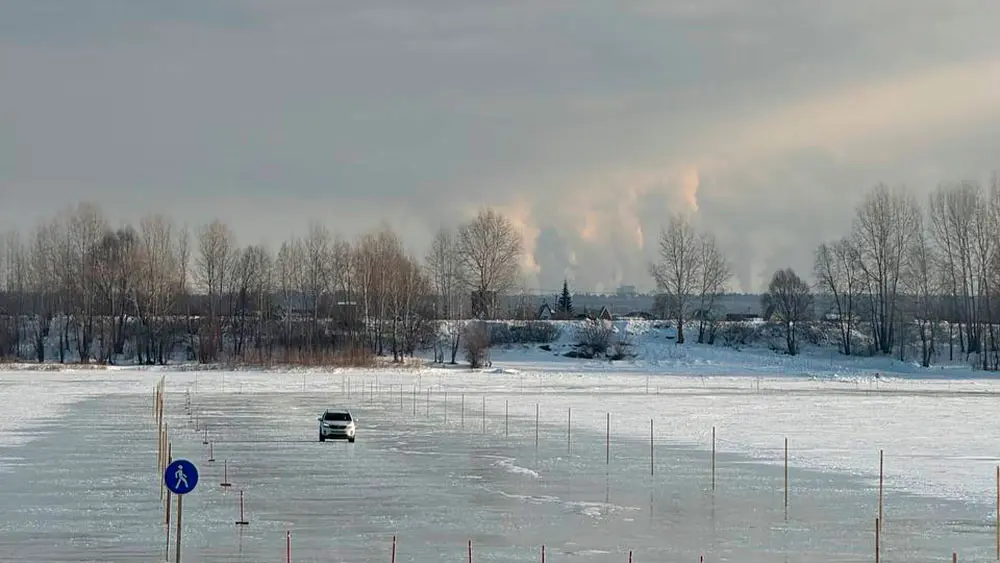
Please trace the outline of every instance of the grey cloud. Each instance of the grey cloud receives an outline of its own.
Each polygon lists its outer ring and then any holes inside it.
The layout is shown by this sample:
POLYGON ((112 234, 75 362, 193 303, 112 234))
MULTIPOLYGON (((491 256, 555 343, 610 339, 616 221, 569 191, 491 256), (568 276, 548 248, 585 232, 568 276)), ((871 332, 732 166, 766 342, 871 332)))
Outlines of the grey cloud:
POLYGON ((655 251, 656 234, 669 213, 683 208, 683 175, 697 171, 699 220, 719 236, 737 262, 741 287, 758 288, 768 269, 785 265, 808 269, 812 244, 846 229, 858 194, 878 180, 933 186, 945 175, 985 175, 996 130, 991 121, 949 133, 925 131, 926 138, 880 156, 843 154, 821 137, 740 159, 718 150, 730 126, 826 95, 932 67, 1000 57, 1000 40, 989 26, 998 9, 991 0, 804 3, 791 0, 672 2, 524 1, 475 3, 464 1, 334 3, 323 1, 97 1, 11 2, 0 6, 0 226, 23 228, 63 203, 91 198, 122 219, 161 209, 192 223, 219 216, 230 222, 246 242, 277 241, 317 217, 347 236, 389 220, 420 255, 437 225, 456 222, 480 205, 517 205, 538 237, 532 242, 540 274, 530 282, 549 291, 569 275, 581 289, 650 283, 645 267, 655 251))

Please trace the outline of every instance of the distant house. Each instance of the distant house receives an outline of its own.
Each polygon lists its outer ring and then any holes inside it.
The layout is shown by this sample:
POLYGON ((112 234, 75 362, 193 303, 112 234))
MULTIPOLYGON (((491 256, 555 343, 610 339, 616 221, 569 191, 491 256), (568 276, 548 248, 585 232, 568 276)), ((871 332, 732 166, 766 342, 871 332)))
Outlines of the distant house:
POLYGON ((545 302, 539 309, 535 317, 539 320, 550 320, 554 317, 554 313, 550 306, 545 302))
POLYGON ((613 317, 611 313, 607 307, 602 307, 600 312, 597 318, 601 320, 608 321, 612 321, 613 317))
POLYGON ((654 317, 651 313, 643 311, 634 311, 627 314, 622 317, 623 319, 650 320, 654 320, 654 317))
POLYGON ((763 318, 760 314, 752 312, 747 312, 743 313, 727 313, 725 316, 725 320, 729 322, 740 322, 760 320, 763 318))
MULTIPOLYGON (((833 312, 829 312, 824 314, 822 318, 823 321, 831 323, 836 323, 842 321, 842 316, 838 313, 833 312)), ((857 323, 859 319, 858 315, 854 314, 849 315, 845 315, 843 320, 847 321, 851 323, 857 323)))

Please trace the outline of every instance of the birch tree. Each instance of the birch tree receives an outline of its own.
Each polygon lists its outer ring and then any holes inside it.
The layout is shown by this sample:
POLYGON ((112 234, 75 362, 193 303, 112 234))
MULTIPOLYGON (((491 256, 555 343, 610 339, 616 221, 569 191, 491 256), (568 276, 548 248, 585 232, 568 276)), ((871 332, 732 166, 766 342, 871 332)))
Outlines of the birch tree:
POLYGON ((718 246, 716 239, 713 235, 705 233, 700 236, 698 260, 699 264, 699 319, 698 343, 714 343, 716 324, 716 303, 719 296, 725 292, 726 287, 732 276, 730 264, 718 246))
POLYGON ((461 226, 458 231, 458 249, 473 296, 473 315, 483 318, 496 318, 499 312, 499 299, 516 285, 521 273, 520 263, 523 253, 523 245, 521 236, 508 218, 490 208, 479 212, 475 219, 461 226))
POLYGON ((783 325, 786 343, 786 350, 789 355, 796 355, 799 351, 797 335, 801 323, 810 319, 812 310, 813 298, 808 284, 790 268, 775 271, 769 284, 767 293, 762 296, 762 307, 766 310, 773 310, 783 325))
POLYGON ((859 254, 868 301, 873 336, 876 349, 885 354, 890 354, 896 342, 897 324, 899 317, 899 291, 904 260, 915 235, 920 209, 911 195, 903 188, 892 189, 880 184, 869 194, 858 208, 854 225, 853 240, 859 254))
POLYGON ((659 243, 659 261, 650 265, 650 272, 656 283, 657 288, 666 298, 667 313, 676 323, 678 345, 685 342, 684 325, 689 316, 692 303, 698 292, 702 269, 699 235, 686 215, 676 214, 670 218, 666 228, 661 231, 659 243))
POLYGON ((217 359, 222 347, 222 319, 223 311, 222 300, 228 285, 228 279, 235 252, 235 239, 230 228, 216 218, 198 231, 198 252, 195 264, 195 276, 203 293, 207 296, 209 312, 208 326, 199 331, 199 361, 209 362, 217 359))
POLYGON ((819 290, 833 299, 842 353, 849 356, 853 353, 853 335, 857 321, 857 301, 861 294, 863 285, 860 267, 860 258, 856 248, 850 239, 845 238, 830 244, 821 244, 815 253, 814 272, 819 290))

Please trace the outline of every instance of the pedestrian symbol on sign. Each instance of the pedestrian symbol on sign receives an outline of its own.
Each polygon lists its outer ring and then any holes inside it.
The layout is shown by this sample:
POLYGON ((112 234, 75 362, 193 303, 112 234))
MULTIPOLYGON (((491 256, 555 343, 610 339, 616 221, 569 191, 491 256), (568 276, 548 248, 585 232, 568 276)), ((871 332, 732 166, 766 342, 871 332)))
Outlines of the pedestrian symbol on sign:
POLYGON ((184 495, 194 490, 198 482, 198 472, 195 466, 189 460, 179 459, 171 463, 167 468, 164 474, 164 482, 167 488, 173 493, 179 495, 184 495))
POLYGON ((190 488, 185 474, 183 472, 183 465, 179 465, 175 473, 175 481, 180 489, 181 484, 183 484, 183 488, 186 489, 190 488))

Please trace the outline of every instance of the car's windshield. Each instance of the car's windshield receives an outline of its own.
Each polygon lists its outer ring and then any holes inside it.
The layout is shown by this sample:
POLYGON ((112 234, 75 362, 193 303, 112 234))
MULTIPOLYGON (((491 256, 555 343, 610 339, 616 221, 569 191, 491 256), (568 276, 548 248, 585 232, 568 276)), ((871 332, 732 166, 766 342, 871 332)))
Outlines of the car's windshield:
POLYGON ((324 419, 327 421, 351 421, 350 414, 342 412, 326 412, 324 419))

